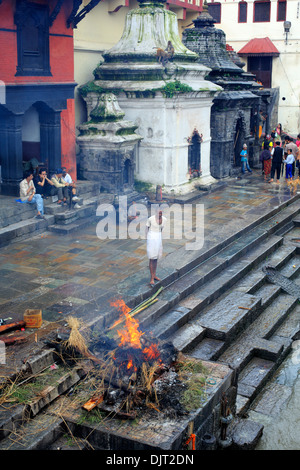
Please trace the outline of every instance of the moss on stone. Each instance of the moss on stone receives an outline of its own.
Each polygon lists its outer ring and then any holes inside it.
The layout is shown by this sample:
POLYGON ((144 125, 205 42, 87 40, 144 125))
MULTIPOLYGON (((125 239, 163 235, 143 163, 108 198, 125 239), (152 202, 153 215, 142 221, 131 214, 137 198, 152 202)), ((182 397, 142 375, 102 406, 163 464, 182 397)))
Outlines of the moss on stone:
POLYGON ((163 87, 157 90, 162 92, 163 96, 167 98, 171 98, 175 95, 179 93, 188 93, 193 91, 193 88, 190 86, 182 83, 178 80, 173 81, 175 82, 170 82, 168 83, 163 87))
MULTIPOLYGON (((106 134, 107 133, 103 130, 99 129, 95 127, 88 127, 84 129, 80 129, 80 136, 85 135, 98 135, 105 136, 106 134)), ((89 121, 89 123, 87 123, 87 125, 92 123, 92 121, 89 121)))
POLYGON ((134 127, 122 128, 117 130, 116 133, 117 136, 122 136, 135 134, 135 130, 137 129, 137 126, 132 126, 134 127))
POLYGON ((98 86, 92 81, 78 88, 78 90, 82 97, 83 96, 87 96, 89 92, 90 93, 93 92, 100 93, 104 93, 106 90, 98 86))
POLYGON ((119 89, 109 89, 103 88, 97 85, 94 81, 91 81, 86 84, 82 86, 79 87, 78 90, 81 95, 81 96, 85 97, 90 93, 94 93, 92 92, 99 94, 108 93, 112 93, 116 95, 120 93, 123 90, 119 89))

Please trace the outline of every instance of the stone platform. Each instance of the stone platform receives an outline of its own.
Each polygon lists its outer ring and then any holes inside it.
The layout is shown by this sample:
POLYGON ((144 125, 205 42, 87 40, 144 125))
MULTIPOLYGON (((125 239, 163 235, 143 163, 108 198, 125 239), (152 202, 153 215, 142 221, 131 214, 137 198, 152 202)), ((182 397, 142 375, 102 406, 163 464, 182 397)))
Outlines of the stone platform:
MULTIPOLYGON (((156 337, 171 340, 178 349, 195 358, 228 367, 238 375, 237 390, 236 417, 243 417, 255 399, 290 349, 293 336, 297 331, 299 314, 297 302, 278 287, 268 283, 262 269, 266 261, 279 269, 281 273, 296 282, 300 269, 298 240, 300 204, 298 193, 292 194, 283 180, 280 185, 264 183, 259 172, 254 172, 251 176, 231 181, 219 191, 208 193, 195 202, 204 204, 205 222, 205 234, 204 245, 200 250, 192 252, 186 250, 186 240, 164 239, 164 256, 159 264, 158 275, 163 279, 157 286, 164 287, 155 304, 137 315, 141 330, 155 333, 156 337)), ((24 358, 44 348, 43 341, 50 331, 65 325, 69 313, 83 321, 86 330, 91 329, 94 336, 104 331, 119 315, 111 304, 112 300, 120 297, 132 308, 157 290, 150 287, 145 240, 99 240, 96 235, 96 226, 92 224, 82 230, 62 237, 48 231, 31 239, 3 247, 0 252, 1 268, 1 285, 0 306, 1 316, 21 320, 26 308, 41 308, 43 312, 43 326, 37 331, 27 331, 28 343, 7 348, 8 361, 1 369, 1 376, 9 378, 24 366, 24 358)), ((53 352, 48 352, 48 357, 40 367, 49 367, 54 361, 53 352)))

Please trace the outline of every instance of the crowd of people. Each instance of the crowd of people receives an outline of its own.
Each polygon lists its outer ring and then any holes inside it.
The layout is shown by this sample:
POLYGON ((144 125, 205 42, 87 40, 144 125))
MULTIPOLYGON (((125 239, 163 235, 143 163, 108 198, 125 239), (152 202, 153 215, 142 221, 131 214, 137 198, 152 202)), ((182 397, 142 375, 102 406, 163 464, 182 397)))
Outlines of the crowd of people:
MULTIPOLYGON (((262 143, 262 147, 260 155, 260 161, 262 165, 262 173, 266 182, 273 183, 275 178, 278 185, 280 182, 280 177, 284 174, 287 181, 295 178, 297 167, 298 169, 298 176, 300 176, 300 134, 298 134, 296 140, 286 134, 283 138, 281 124, 278 124, 271 134, 266 136, 266 137, 262 143)), ((245 143, 240 154, 241 158, 241 170, 243 174, 247 171, 251 173, 252 171, 249 165, 247 146, 245 143)))
POLYGON ((28 169, 25 173, 24 178, 20 184, 20 199, 22 203, 36 204, 37 209, 37 213, 36 217, 40 219, 44 219, 44 200, 57 195, 57 204, 63 206, 69 204, 70 208, 74 203, 74 208, 78 209, 81 207, 78 203, 79 199, 77 193, 76 183, 72 179, 65 167, 56 170, 52 177, 48 178, 46 169, 42 168, 35 170, 28 169))

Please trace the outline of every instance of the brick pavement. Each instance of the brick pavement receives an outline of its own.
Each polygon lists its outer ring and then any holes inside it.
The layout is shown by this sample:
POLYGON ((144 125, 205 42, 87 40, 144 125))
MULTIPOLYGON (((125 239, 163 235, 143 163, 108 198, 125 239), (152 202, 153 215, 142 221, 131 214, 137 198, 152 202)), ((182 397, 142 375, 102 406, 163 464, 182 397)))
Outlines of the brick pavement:
MULTIPOLYGON (((14 243, 0 249, 0 317, 11 317, 15 320, 22 319, 25 308, 42 308, 44 322, 64 322, 69 313, 90 323, 96 317, 112 311, 110 301, 119 295, 129 304, 136 304, 144 297, 151 294, 145 240, 100 240, 96 234, 96 224, 90 224, 80 231, 64 236, 46 232, 24 241, 14 243)), ((280 185, 264 183, 259 170, 241 180, 228 180, 227 185, 214 192, 209 192, 192 203, 204 204, 204 246, 197 252, 185 250, 186 239, 164 239, 164 256, 159 264, 158 273, 164 283, 168 283, 172 278, 172 273, 181 271, 192 265, 194 259, 208 250, 213 246, 242 229, 259 217, 293 197, 284 180, 280 185)))

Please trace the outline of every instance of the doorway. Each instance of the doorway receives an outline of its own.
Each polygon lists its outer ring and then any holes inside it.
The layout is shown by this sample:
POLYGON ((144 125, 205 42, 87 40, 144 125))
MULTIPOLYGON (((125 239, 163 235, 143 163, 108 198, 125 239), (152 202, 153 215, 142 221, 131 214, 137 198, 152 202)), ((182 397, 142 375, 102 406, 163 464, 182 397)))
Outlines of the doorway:
POLYGON ((235 133, 234 138, 234 157, 233 166, 237 167, 242 165, 241 164, 241 158, 240 153, 242 149, 243 144, 245 143, 244 140, 244 130, 243 121, 241 117, 239 117, 236 123, 235 133))
POLYGON ((262 83, 265 88, 271 88, 272 80, 272 56, 259 56, 255 57, 248 57, 248 71, 255 75, 258 81, 262 83))

